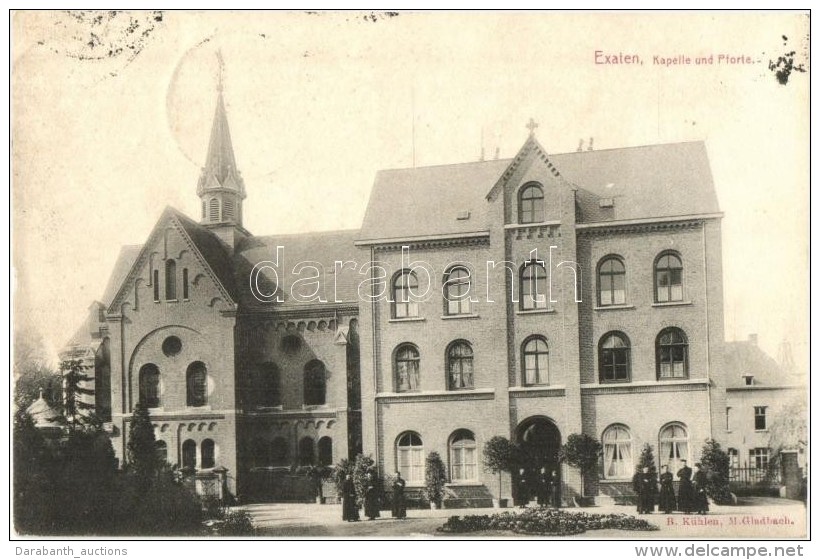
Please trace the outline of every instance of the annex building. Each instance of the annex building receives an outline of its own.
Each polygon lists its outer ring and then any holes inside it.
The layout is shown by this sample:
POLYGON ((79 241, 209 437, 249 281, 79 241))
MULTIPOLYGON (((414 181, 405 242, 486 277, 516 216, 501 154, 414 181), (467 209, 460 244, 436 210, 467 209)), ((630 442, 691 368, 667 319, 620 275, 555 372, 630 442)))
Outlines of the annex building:
POLYGON ((253 204, 238 168, 220 90, 204 168, 192 189, 201 200, 201 215, 192 218, 168 207, 142 245, 123 247, 105 292, 65 351, 95 365, 98 413, 107 421, 118 457, 125 458, 130 417, 138 400, 149 406, 161 454, 171 463, 197 470, 204 490, 210 473, 226 469, 229 489, 249 499, 292 499, 276 478, 294 467, 333 463, 361 452, 372 455, 383 475, 400 470, 411 490, 424 485, 424 457, 436 450, 448 469, 448 498, 470 503, 511 494, 510 478, 499 479, 482 468, 482 446, 495 435, 518 441, 534 465, 560 469, 566 500, 583 489, 577 470, 558 466, 557 450, 571 433, 588 433, 604 443, 601 469, 582 483, 587 494, 619 495, 628 489, 641 445, 652 444, 658 461, 676 471, 682 460, 696 461, 705 438, 726 440, 720 212, 703 142, 551 154, 535 139, 534 126, 515 158, 378 172, 361 230, 258 236, 243 228, 243 204, 253 204))

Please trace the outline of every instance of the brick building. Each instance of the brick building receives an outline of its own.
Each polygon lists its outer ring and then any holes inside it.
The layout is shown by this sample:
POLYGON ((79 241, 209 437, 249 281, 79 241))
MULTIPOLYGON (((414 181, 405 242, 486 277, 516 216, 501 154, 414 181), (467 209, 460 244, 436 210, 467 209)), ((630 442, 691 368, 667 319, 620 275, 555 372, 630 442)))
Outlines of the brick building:
MULTIPOLYGON (((237 168, 220 91, 205 165, 196 188, 203 205, 198 222, 168 207, 143 245, 123 248, 97 316, 75 339, 106 350, 110 389, 110 424, 118 455, 123 459, 132 409, 140 399, 150 407, 162 453, 170 461, 205 473, 227 467, 230 490, 262 499, 277 496, 276 474, 295 465, 330 464, 361 451, 372 454, 383 474, 401 470, 411 490, 423 484, 424 456, 436 450, 447 463, 450 500, 479 501, 512 492, 509 476, 498 489, 497 477, 482 470, 482 446, 496 434, 520 442, 535 467, 558 468, 557 451, 569 434, 585 432, 603 441, 604 458, 599 475, 585 481, 587 493, 619 494, 629 482, 641 445, 651 443, 662 465, 697 459, 705 438, 725 439, 720 215, 703 143, 686 143, 549 155, 532 132, 513 159, 378 172, 361 230, 259 237, 242 227, 245 184, 237 168)), ((565 466, 561 473, 566 499, 580 491, 580 475, 565 466)))

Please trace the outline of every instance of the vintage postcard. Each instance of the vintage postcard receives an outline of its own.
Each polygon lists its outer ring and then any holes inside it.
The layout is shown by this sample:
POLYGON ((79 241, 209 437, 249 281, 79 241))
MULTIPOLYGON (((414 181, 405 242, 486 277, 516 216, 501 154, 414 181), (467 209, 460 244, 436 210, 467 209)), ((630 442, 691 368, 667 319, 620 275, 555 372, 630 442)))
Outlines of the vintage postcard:
MULTIPOLYGON (((801 12, 368 12, 19 11, 11 13, 11 107, 13 330, 12 534, 19 538, 95 536, 346 538, 798 539, 807 538, 809 310, 809 14, 801 12)), ((17 555, 57 554, 39 542, 19 545, 17 555)), ((753 555, 790 555, 757 542, 753 555)), ((106 549, 111 556, 129 553, 126 540, 106 549)))

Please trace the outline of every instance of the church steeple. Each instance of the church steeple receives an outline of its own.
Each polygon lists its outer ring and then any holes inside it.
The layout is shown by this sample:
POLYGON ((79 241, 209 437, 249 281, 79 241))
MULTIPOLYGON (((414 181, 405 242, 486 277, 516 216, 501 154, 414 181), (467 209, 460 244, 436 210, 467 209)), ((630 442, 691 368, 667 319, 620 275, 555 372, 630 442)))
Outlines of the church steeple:
POLYGON ((217 89, 218 95, 205 164, 203 168, 198 182, 197 193, 202 202, 202 225, 234 225, 242 227, 242 201, 246 196, 244 182, 237 168, 232 144, 223 95, 223 65, 221 56, 218 52, 219 68, 219 76, 217 89))

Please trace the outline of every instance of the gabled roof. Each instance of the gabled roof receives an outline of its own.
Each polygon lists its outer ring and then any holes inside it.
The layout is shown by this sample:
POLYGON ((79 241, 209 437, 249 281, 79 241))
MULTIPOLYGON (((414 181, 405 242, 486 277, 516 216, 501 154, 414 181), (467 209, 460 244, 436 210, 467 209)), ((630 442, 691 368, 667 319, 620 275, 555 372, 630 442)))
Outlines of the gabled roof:
MULTIPOLYGON (((302 305, 322 305, 318 302, 305 304, 294 302, 290 296, 292 283, 299 278, 306 278, 312 275, 312 271, 304 271, 299 274, 292 274, 294 267, 300 263, 320 263, 326 275, 319 281, 329 305, 338 302, 353 303, 358 302, 357 285, 365 279, 357 270, 364 264, 360 252, 353 244, 359 235, 359 230, 341 230, 288 235, 258 236, 244 239, 238 244, 234 256, 235 281, 239 291, 239 300, 243 309, 270 310, 302 305), (263 261, 275 261, 278 246, 283 247, 283 262, 279 263, 277 288, 282 292, 285 301, 281 304, 270 304, 261 302, 254 297, 250 289, 250 275, 254 266, 263 261), (349 266, 335 273, 335 261, 356 261, 358 266, 355 270, 349 266)), ((266 275, 270 280, 273 275, 266 275)))
POLYGON ((726 387, 746 387, 744 376, 751 375, 755 386, 766 386, 771 387, 784 386, 803 385, 805 381, 800 376, 784 372, 779 363, 751 341, 731 341, 724 344, 724 365, 726 373, 726 387))
POLYGON ((108 308, 112 303, 123 283, 139 256, 142 249, 142 245, 126 245, 121 247, 120 251, 109 279, 104 292, 102 303, 108 308))
POLYGON ((543 160, 554 175, 577 190, 578 223, 600 223, 613 221, 711 214, 719 213, 719 209, 704 142, 693 142, 553 154, 547 154, 532 136, 513 159, 381 171, 377 173, 359 240, 402 239, 435 235, 462 234, 487 230, 487 203, 520 166, 537 157, 543 160), (600 199, 613 199, 612 208, 601 207, 600 199), (465 211, 470 213, 469 219, 459 220, 458 215, 465 211))
POLYGON ((115 306, 124 296, 125 288, 138 273, 147 257, 147 250, 157 243, 164 228, 169 226, 175 226, 191 248, 194 255, 200 262, 205 270, 210 273, 215 284, 229 303, 235 304, 238 300, 236 291, 231 258, 226 248, 218 238, 211 231, 191 220, 182 213, 171 207, 167 207, 155 226, 147 242, 141 247, 137 258, 132 261, 127 274, 117 285, 115 295, 107 303, 109 312, 116 312, 115 306))

